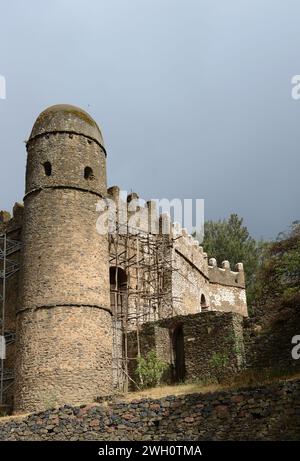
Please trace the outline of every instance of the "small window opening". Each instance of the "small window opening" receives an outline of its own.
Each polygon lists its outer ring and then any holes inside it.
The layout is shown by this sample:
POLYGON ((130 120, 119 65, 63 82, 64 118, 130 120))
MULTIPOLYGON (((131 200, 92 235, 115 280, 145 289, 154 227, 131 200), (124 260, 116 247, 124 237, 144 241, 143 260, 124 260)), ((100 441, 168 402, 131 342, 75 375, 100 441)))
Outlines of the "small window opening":
POLYGON ((205 311, 208 310, 208 306, 206 302, 206 299, 203 293, 201 296, 201 311, 205 311))
POLYGON ((47 176, 51 176, 52 172, 52 167, 51 163, 47 161, 48 162, 46 162, 43 164, 46 177, 47 176))
POLYGON ((95 179, 92 168, 88 167, 85 167, 84 174, 84 178, 87 180, 93 180, 95 179))

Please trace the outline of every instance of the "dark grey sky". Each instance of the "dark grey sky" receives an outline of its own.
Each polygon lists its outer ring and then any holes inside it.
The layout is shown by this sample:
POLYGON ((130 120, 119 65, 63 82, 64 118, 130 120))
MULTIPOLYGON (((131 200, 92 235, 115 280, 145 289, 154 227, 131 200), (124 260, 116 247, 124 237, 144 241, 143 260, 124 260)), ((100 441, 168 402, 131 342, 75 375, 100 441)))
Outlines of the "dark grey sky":
POLYGON ((296 101, 291 98, 291 77, 300 73, 300 2, 295 0, 33 0, 0 0, 0 74, 5 76, 7 84, 7 100, 0 100, 0 188, 0 209, 11 209, 14 202, 23 200, 24 174, 26 155, 24 142, 38 114, 49 105, 63 103, 78 105, 92 114, 102 129, 108 154, 108 173, 109 185, 117 184, 124 189, 137 191, 143 198, 205 198, 205 219, 225 218, 231 211, 241 214, 254 237, 273 237, 300 216, 299 205, 300 100, 296 101))

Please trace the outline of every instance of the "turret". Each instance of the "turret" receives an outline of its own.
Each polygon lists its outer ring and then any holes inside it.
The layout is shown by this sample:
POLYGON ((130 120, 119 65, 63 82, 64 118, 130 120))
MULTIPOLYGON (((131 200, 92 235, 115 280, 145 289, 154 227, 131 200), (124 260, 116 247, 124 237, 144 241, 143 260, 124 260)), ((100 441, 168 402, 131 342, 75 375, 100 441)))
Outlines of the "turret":
POLYGON ((40 114, 33 127, 27 146, 26 192, 24 200, 23 251, 22 261, 20 302, 17 313, 17 345, 15 379, 15 412, 40 410, 50 405, 74 404, 92 402, 96 396, 109 393, 111 388, 111 365, 112 343, 108 261, 108 235, 99 235, 96 228, 97 216, 96 205, 100 198, 106 196, 106 154, 101 133, 95 121, 84 110, 68 105, 57 105, 49 108, 40 114))

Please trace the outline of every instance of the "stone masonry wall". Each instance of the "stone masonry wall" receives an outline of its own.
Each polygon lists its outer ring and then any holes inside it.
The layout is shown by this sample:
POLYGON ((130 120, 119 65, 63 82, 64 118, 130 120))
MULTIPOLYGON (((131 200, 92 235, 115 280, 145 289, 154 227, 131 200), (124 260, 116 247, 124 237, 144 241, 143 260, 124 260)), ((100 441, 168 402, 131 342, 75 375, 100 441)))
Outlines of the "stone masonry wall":
MULTIPOLYGON (((163 377, 163 382, 170 382, 170 378, 174 375, 175 363, 175 354, 173 340, 173 333, 180 324, 183 329, 185 377, 185 381, 215 381, 238 372, 244 365, 243 331, 242 326, 243 318, 239 314, 207 311, 202 313, 165 319, 155 322, 151 322, 143 325, 140 332, 140 346, 142 355, 146 355, 151 350, 155 350, 158 358, 169 364, 169 369, 163 377)), ((129 337, 129 357, 134 358, 137 354, 136 334, 134 331, 129 337)), ((130 367, 131 375, 135 380, 135 361, 130 359, 130 367)))
POLYGON ((245 348, 247 368, 256 370, 271 369, 278 373, 294 371, 295 372, 300 370, 300 359, 296 360, 292 358, 292 349, 294 346, 292 343, 292 338, 297 335, 300 335, 300 322, 299 309, 296 307, 283 309, 276 318, 266 325, 261 326, 256 318, 249 318, 244 320, 244 334, 245 348))
POLYGON ((178 250, 173 250, 174 270, 172 274, 172 294, 176 300, 174 303, 174 311, 175 315, 182 315, 195 314, 201 312, 201 296, 204 295, 208 306, 209 304, 209 283, 208 279, 202 271, 189 260, 178 250))
POLYGON ((211 309, 219 311, 228 311, 236 312, 246 317, 248 316, 247 303, 245 285, 245 277, 242 263, 237 263, 235 272, 231 270, 230 265, 228 261, 223 261, 222 267, 217 267, 217 263, 215 258, 210 258, 208 267, 209 281, 209 292, 211 309))
POLYGON ((101 390, 106 394, 111 391, 110 372, 112 339, 108 271, 108 246, 106 237, 98 235, 96 228, 96 196, 87 192, 67 189, 47 189, 28 196, 25 203, 25 216, 23 230, 23 245, 22 284, 21 301, 17 315, 17 341, 15 385, 15 411, 32 411, 44 408, 48 392, 53 388, 54 399, 63 404, 68 396, 69 402, 90 401, 101 390))
POLYGON ((96 226, 98 215, 96 210, 97 196, 86 192, 70 189, 47 189, 28 196, 25 203, 23 234, 23 257, 21 295, 22 305, 19 310, 48 305, 63 305, 76 304, 95 305, 110 310, 108 262, 108 244, 106 236, 102 236, 97 233, 96 226))
POLYGON ((239 348, 243 341, 242 332, 239 327, 242 321, 241 315, 232 313, 204 312, 196 315, 184 317, 176 319, 178 323, 182 322, 184 339, 184 349, 186 376, 186 380, 214 381, 239 371, 241 365, 243 360, 243 350, 239 348))
POLYGON ((111 390, 111 352, 110 346, 112 333, 111 317, 108 313, 101 309, 83 306, 64 306, 47 309, 39 309, 33 312, 25 312, 22 317, 18 316, 18 330, 19 340, 17 344, 16 367, 19 374, 16 378, 15 391, 15 401, 22 403, 15 406, 15 412, 41 410, 50 405, 77 404, 93 402, 97 395, 107 395, 111 390))
POLYGON ((246 316, 248 315, 247 310, 246 292, 244 288, 235 287, 231 286, 225 286, 221 284, 213 283, 209 283, 209 295, 212 309, 219 311, 236 312, 242 315, 246 316))
POLYGON ((106 196, 106 156, 100 131, 89 115, 77 108, 63 105, 51 107, 40 115, 34 125, 27 147, 26 187, 24 202, 24 216, 22 232, 22 253, 20 298, 17 313, 14 413, 46 409, 47 401, 56 401, 58 405, 92 402, 95 395, 111 393, 112 327, 110 307, 107 233, 100 234, 96 226, 99 215, 97 208, 99 197, 106 196))
POLYGON ((199 244, 192 236, 187 233, 186 229, 176 228, 176 224, 171 226, 173 241, 172 257, 174 269, 172 276, 172 293, 175 299, 174 308, 175 315, 180 315, 195 314, 201 311, 201 297, 205 296, 206 306, 210 306, 209 297, 209 283, 208 272, 207 255, 203 252, 203 248, 199 244))
POLYGON ((66 405, 58 409, 52 409, 23 417, 0 420, 0 441, 17 440, 101 440, 105 441, 116 440, 122 441, 145 440, 168 441, 243 440, 265 440, 274 441, 293 440, 298 441, 300 433, 300 380, 260 387, 203 394, 193 394, 181 396, 169 396, 158 400, 146 399, 127 402, 111 402, 104 405, 93 405, 74 407, 66 405))
POLYGON ((106 195, 106 157, 104 152, 97 142, 79 134, 63 132, 55 132, 51 133, 46 133, 30 140, 27 144, 28 157, 26 171, 26 194, 30 191, 42 188, 57 187, 69 187, 92 191, 97 194, 104 196, 106 195), (87 181, 84 177, 84 171, 85 167, 90 167, 93 171, 94 179, 87 181), (52 174, 46 177, 43 164, 50 161, 52 168, 52 174))

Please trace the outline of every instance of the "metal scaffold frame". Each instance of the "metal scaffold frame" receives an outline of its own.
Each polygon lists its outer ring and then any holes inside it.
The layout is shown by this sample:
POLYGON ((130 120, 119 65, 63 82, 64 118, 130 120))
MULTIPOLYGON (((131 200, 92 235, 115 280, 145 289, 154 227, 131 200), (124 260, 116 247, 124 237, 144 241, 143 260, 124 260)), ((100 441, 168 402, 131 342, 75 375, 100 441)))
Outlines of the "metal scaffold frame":
POLYGON ((140 331, 141 325, 146 322, 174 316, 174 302, 180 303, 181 299, 175 298, 172 292, 172 273, 176 270, 172 260, 172 240, 169 235, 159 234, 153 234, 137 229, 124 230, 117 226, 116 231, 109 235, 110 268, 117 268, 114 273, 114 282, 111 286, 111 303, 113 307, 113 349, 117 352, 113 357, 113 368, 116 374, 117 388, 122 388, 127 393, 129 381, 133 381, 128 369, 129 361, 136 358, 131 356, 128 347, 128 333, 136 332, 137 355, 141 356, 140 331), (118 285, 122 270, 126 275, 126 279, 122 286, 118 285), (118 352, 123 351, 120 356, 118 352))
MULTIPOLYGON (((8 237, 7 233, 1 233, 0 236, 0 300, 1 307, 0 324, 0 335, 5 338, 5 344, 8 345, 14 342, 15 338, 15 333, 6 329, 5 323, 6 311, 6 285, 8 279, 18 272, 20 263, 8 258, 20 250, 21 246, 21 242, 8 237)), ((6 370, 4 368, 4 359, 1 359, 0 378, 0 404, 3 404, 3 400, 4 394, 11 385, 14 377, 12 371, 6 370)))

